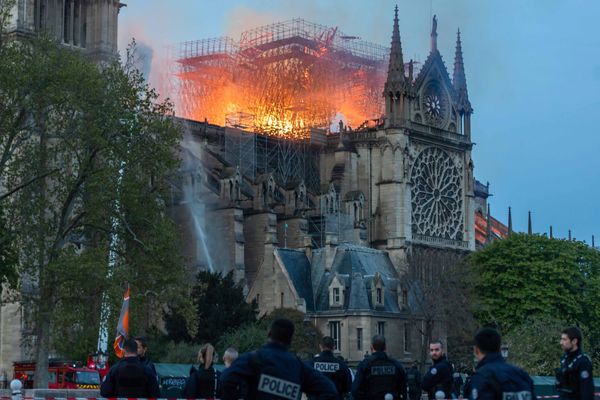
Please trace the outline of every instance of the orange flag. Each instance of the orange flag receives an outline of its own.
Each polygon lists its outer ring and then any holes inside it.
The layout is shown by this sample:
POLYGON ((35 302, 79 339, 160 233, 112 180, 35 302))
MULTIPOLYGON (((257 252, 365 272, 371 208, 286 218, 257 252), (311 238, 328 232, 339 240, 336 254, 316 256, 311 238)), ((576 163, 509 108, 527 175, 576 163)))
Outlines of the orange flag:
POLYGON ((124 354, 123 345, 125 340, 128 336, 129 328, 129 308, 130 288, 128 287, 124 294, 123 302, 117 327, 117 335, 115 340, 113 346, 115 353, 118 358, 122 358, 124 354))

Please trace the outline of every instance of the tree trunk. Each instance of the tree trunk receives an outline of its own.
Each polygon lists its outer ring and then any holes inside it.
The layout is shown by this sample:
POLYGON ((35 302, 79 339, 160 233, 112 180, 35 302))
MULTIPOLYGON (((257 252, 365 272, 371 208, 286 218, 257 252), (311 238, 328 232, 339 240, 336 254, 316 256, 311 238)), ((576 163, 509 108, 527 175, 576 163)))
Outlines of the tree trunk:
POLYGON ((48 388, 48 362, 50 342, 50 311, 49 306, 50 300, 44 290, 40 288, 40 301, 37 318, 35 331, 36 333, 35 356, 36 367, 34 377, 34 388, 48 388))

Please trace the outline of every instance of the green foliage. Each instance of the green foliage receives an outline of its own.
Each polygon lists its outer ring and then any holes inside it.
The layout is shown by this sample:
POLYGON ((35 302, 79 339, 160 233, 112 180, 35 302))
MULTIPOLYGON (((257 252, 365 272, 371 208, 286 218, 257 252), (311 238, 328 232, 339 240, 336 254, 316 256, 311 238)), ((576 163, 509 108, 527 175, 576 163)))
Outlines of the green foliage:
POLYGON ((257 322, 252 323, 248 323, 228 332, 222 336, 217 343, 216 347, 221 355, 227 348, 232 347, 236 349, 240 354, 243 353, 252 351, 264 345, 267 339, 267 331, 263 323, 257 322))
POLYGON ((305 316, 302 312, 293 309, 281 308, 275 310, 271 313, 262 317, 259 321, 241 326, 237 329, 228 332, 218 341, 217 348, 222 353, 227 347, 234 347, 241 353, 254 350, 264 345, 267 341, 267 334, 270 326, 273 321, 278 318, 285 318, 290 320, 294 323, 295 331, 290 349, 293 352, 303 359, 311 359, 319 350, 318 344, 323 336, 319 329, 310 321, 305 316))
POLYGON ((10 278, 10 270, 2 262, 10 259, 11 245, 19 249, 20 291, 36 340, 36 356, 40 369, 51 347, 65 355, 79 358, 95 348, 103 293, 111 304, 110 332, 114 332, 125 282, 131 286, 131 334, 142 334, 160 321, 166 300, 184 310, 191 304, 182 263, 178 255, 175 226, 166 213, 169 191, 167 180, 179 163, 174 151, 180 139, 180 131, 170 117, 173 113, 172 104, 158 101, 158 95, 146 85, 141 74, 133 68, 129 54, 123 64, 116 62, 99 65, 44 38, 37 38, 26 42, 0 42, 0 178, 3 182, 0 200, 13 239, 9 247, 0 246, 0 268, 3 276, 10 278), (108 274, 109 260, 115 265, 112 274, 108 274))
POLYGON ((178 308, 172 307, 166 317, 166 324, 170 339, 177 341, 185 341, 190 339, 199 344, 208 342, 215 343, 226 332, 245 324, 256 320, 257 308, 256 302, 247 303, 243 291, 243 287, 234 282, 232 273, 223 276, 219 273, 212 273, 208 271, 200 271, 197 277, 196 284, 192 291, 192 297, 196 307, 197 325, 195 335, 183 328, 181 322, 185 319, 178 308))
POLYGON ((532 375, 554 375, 554 370, 557 366, 562 353, 561 347, 559 345, 560 333, 567 325, 565 322, 555 318, 534 317, 526 320, 518 326, 514 327, 511 332, 504 336, 503 340, 509 347, 509 361, 521 367, 527 371, 532 375))
POLYGON ((585 348, 597 364, 600 350, 600 299, 598 295, 600 288, 600 252, 580 242, 552 239, 538 235, 512 234, 506 239, 494 242, 485 248, 470 255, 468 262, 471 267, 470 281, 475 292, 474 308, 475 314, 481 325, 491 324, 499 327, 504 334, 506 342, 510 344, 510 358, 532 373, 550 374, 557 365, 561 353, 559 342, 561 330, 570 325, 579 325, 584 333, 585 348))
POLYGON ((597 296, 600 285, 600 253, 580 242, 552 239, 537 235, 514 234, 503 240, 495 242, 470 256, 469 262, 473 269, 473 285, 478 297, 476 315, 481 323, 496 323, 505 333, 523 323, 531 316, 552 316, 559 315, 570 324, 579 324, 598 332, 597 326, 600 309, 600 300, 597 296))

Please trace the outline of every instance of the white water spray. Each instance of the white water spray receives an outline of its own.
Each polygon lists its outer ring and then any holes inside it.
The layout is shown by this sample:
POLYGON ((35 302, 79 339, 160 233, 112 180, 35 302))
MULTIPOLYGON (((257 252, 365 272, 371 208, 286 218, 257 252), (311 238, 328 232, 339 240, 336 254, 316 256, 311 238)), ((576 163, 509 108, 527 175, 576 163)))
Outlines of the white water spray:
POLYGON ((206 265, 211 273, 215 272, 214 262, 209 251, 208 240, 206 233, 204 224, 205 216, 205 207, 199 195, 200 176, 196 175, 197 171, 201 170, 200 165, 202 154, 201 144, 192 139, 190 133, 186 131, 182 145, 184 150, 183 155, 183 169, 185 174, 190 174, 184 178, 183 189, 184 201, 192 220, 192 224, 197 241, 201 248, 206 265))

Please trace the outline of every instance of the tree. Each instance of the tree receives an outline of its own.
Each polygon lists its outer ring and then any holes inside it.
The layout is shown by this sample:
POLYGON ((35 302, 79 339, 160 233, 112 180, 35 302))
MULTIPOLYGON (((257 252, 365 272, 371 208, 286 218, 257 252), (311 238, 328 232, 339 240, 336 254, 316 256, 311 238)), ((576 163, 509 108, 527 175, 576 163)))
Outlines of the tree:
POLYGON ((472 273, 471 282, 476 296, 474 300, 474 312, 481 325, 496 325, 505 335, 506 341, 511 343, 511 352, 519 363, 533 371, 548 373, 556 366, 560 350, 558 342, 562 328, 571 325, 577 325, 583 330, 587 350, 595 361, 600 353, 600 299, 597 294, 600 289, 600 252, 580 242, 549 238, 539 235, 511 234, 508 238, 494 242, 483 249, 471 254, 468 260, 472 273))
POLYGON ((20 300, 26 312, 26 329, 33 336, 36 364, 35 387, 46 387, 48 354, 51 347, 65 354, 80 354, 95 348, 103 294, 109 299, 112 310, 112 329, 116 323, 124 282, 132 287, 131 332, 144 332, 162 316, 162 306, 167 300, 184 305, 189 302, 184 270, 177 251, 174 225, 165 212, 168 197, 167 176, 173 173, 178 163, 174 150, 180 139, 180 132, 172 119, 172 104, 158 101, 158 95, 146 85, 140 73, 132 68, 130 53, 123 63, 115 62, 100 66, 48 39, 37 38, 26 42, 2 42, 0 62, 0 123, 2 138, 0 173, 5 191, 1 199, 7 211, 8 224, 14 231, 16 245, 19 249, 20 300), (115 267, 109 272, 109 258, 115 267))
POLYGON ((577 324, 586 327, 596 334, 600 332, 599 327, 600 300, 597 296, 600 285, 600 252, 580 242, 552 239, 539 235, 513 234, 506 239, 494 242, 485 248, 470 255, 469 262, 473 271, 473 284, 477 296, 476 315, 480 322, 499 326, 504 332, 508 332, 531 317, 559 316, 570 324, 577 324))
POLYGON ((425 365, 428 358, 429 343, 435 339, 440 339, 439 334, 446 332, 448 354, 453 362, 469 363, 472 359, 472 347, 470 343, 477 325, 471 310, 471 305, 473 296, 469 281, 469 271, 464 261, 467 253, 433 248, 415 247, 409 257, 409 264, 411 268, 406 278, 406 284, 410 294, 412 309, 412 321, 421 337, 419 341, 420 347, 418 355, 421 365, 425 365))
POLYGON ((182 327, 181 321, 185 319, 177 308, 172 308, 165 318, 170 339, 177 341, 182 341, 192 340, 197 343, 211 342, 215 344, 222 334, 247 323, 255 321, 258 310, 256 302, 246 303, 242 285, 235 284, 232 271, 224 276, 217 272, 200 271, 197 276, 196 283, 192 291, 192 297, 196 307, 196 317, 197 325, 195 334, 182 327))
POLYGON ((319 352, 319 343, 323 335, 318 328, 313 325, 305 316, 302 312, 293 309, 281 308, 274 311, 255 322, 246 324, 230 331, 223 335, 218 342, 217 347, 221 352, 230 347, 234 347, 241 353, 255 350, 266 343, 268 330, 272 322, 277 318, 285 318, 290 320, 294 323, 295 331, 290 349, 293 352, 303 359, 311 359, 315 354, 319 352))

